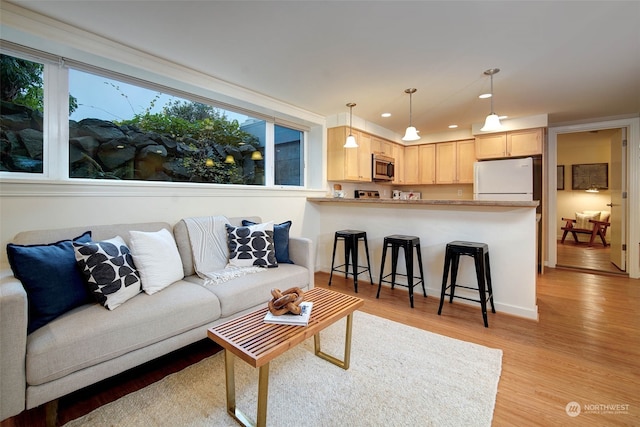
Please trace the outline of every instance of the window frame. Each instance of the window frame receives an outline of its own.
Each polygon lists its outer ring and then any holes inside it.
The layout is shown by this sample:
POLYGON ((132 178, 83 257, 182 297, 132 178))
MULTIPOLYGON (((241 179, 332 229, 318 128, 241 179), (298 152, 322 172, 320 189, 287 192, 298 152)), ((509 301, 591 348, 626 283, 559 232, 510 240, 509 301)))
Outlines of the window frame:
POLYGON ((233 188, 305 190, 310 189, 307 165, 308 145, 310 130, 308 126, 288 120, 283 120, 246 108, 183 90, 95 66, 79 61, 68 59, 3 40, 0 53, 44 64, 43 73, 43 173, 10 172, 0 171, 0 179, 8 181, 44 181, 74 183, 81 185, 91 184, 125 186, 193 187, 222 188, 233 188), (123 82, 184 99, 188 101, 197 102, 265 121, 265 184, 260 185, 178 182, 170 181, 124 180, 105 180, 69 177, 69 68, 123 82), (275 149, 274 145, 276 124, 300 131, 302 135, 302 155, 300 160, 301 166, 302 185, 275 185, 275 149))

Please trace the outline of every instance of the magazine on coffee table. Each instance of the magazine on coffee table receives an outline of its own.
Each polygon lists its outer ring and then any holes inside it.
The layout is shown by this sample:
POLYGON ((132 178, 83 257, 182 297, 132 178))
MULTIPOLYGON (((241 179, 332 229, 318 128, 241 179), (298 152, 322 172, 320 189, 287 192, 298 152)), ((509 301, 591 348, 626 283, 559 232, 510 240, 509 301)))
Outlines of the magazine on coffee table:
POLYGON ((301 313, 297 315, 295 314, 289 313, 277 316, 268 311, 265 316, 264 321, 266 323, 289 325, 307 326, 308 324, 312 308, 313 302, 300 302, 301 313))

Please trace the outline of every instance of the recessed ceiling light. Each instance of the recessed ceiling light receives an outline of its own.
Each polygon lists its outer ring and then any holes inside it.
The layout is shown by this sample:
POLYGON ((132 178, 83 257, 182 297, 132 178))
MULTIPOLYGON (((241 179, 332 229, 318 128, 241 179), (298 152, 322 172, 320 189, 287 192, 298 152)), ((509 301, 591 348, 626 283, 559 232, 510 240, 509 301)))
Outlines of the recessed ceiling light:
POLYGON ((486 93, 479 95, 479 98, 482 99, 491 98, 492 96, 492 94, 490 93, 486 93))
POLYGON ((454 124, 447 126, 451 129, 454 129, 458 127, 458 125, 454 124))
POLYGON ((391 113, 383 113, 382 112, 381 117, 385 117, 386 118, 391 116, 391 113))

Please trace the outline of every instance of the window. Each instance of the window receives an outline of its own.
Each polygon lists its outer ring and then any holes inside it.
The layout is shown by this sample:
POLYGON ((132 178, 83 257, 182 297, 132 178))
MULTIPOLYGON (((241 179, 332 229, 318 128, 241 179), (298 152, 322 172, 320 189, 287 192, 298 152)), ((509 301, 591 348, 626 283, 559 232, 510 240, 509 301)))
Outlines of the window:
POLYGON ((0 54, 0 93, 1 97, 0 116, 1 120, 0 135, 0 170, 10 172, 19 172, 37 174, 43 174, 44 128, 44 114, 43 78, 44 64, 8 55, 0 54))
POLYGON ((69 118, 69 174, 71 178, 134 180, 259 185, 265 185, 264 149, 265 121, 259 119, 184 98, 71 68, 69 72, 69 90, 77 99, 77 108, 69 118))
POLYGON ((303 132, 293 129, 278 125, 275 125, 275 137, 274 141, 275 155, 274 181, 276 185, 282 185, 299 186, 303 185, 303 132))
POLYGON ((304 143, 308 131, 294 123, 275 124, 277 118, 221 102, 199 95, 60 57, 7 42, 2 51, 2 99, 0 139, 0 176, 24 178, 19 172, 39 175, 39 179, 71 180, 88 179, 137 181, 188 182, 261 186, 305 186, 304 161, 304 143))

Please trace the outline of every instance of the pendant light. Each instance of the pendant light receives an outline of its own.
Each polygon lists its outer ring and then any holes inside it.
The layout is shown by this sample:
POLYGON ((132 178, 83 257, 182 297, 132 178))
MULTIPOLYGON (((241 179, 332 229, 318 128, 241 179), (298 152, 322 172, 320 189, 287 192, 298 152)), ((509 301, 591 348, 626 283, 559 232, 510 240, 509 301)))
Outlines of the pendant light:
POLYGON ((349 134, 343 147, 346 148, 358 148, 358 145, 355 138, 352 134, 352 108, 357 105, 354 103, 347 103, 346 106, 349 107, 350 111, 349 133, 349 134))
POLYGON ((404 137, 401 139, 404 141, 415 141, 420 139, 418 132, 415 127, 412 126, 412 94, 418 90, 414 88, 405 89, 405 93, 408 93, 410 97, 410 116, 409 127, 407 127, 404 137))
POLYGON ((585 191, 589 193, 599 193, 599 189, 596 184, 591 184, 585 191))
POLYGON ((257 151, 253 151, 251 155, 251 160, 257 161, 262 160, 263 160, 263 157, 260 151, 256 150, 257 151))
POLYGON ((479 130, 487 132, 499 130, 502 128, 498 115, 494 113, 493 104, 493 75, 499 72, 501 70, 497 68, 493 68, 485 71, 484 74, 490 76, 491 80, 491 110, 490 115, 487 115, 484 126, 479 130))

